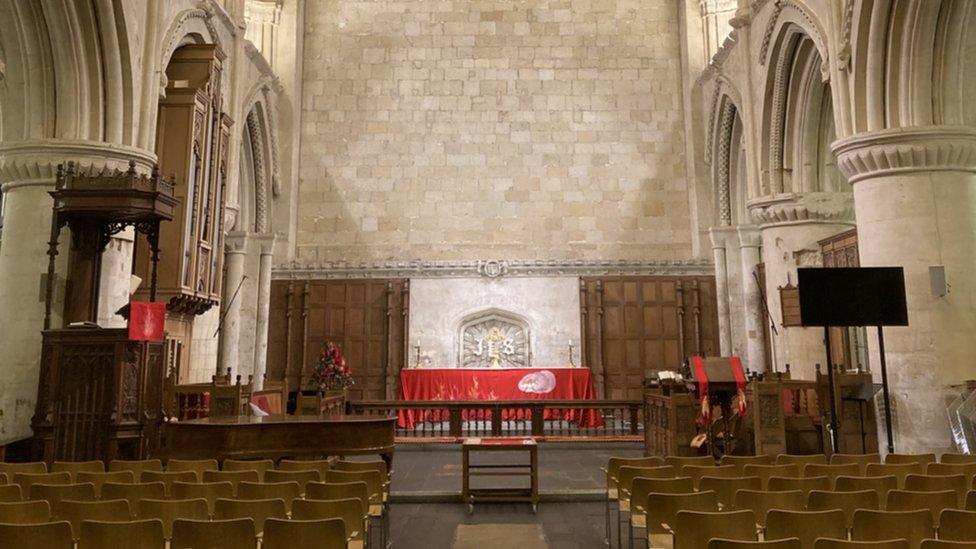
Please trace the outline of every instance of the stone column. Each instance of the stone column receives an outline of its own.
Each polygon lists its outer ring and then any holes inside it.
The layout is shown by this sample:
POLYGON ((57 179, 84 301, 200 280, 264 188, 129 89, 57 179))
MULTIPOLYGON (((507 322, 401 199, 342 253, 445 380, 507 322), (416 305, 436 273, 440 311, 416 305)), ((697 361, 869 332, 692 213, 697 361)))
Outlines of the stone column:
POLYGON ((761 243, 761 233, 755 226, 739 226, 737 230, 740 246, 740 263, 742 279, 743 309, 745 314, 744 323, 746 358, 746 365, 752 372, 765 372, 767 368, 765 361, 764 344, 765 316, 759 285, 754 274, 757 265, 762 261, 760 253, 761 243))
MULTIPOLYGON (((135 230, 130 226, 112 237, 102 255, 99 283, 99 301, 97 322, 101 327, 112 328, 126 327, 126 320, 115 312, 129 303, 130 291, 130 284, 132 273, 132 258, 135 230)), ((141 283, 147 288, 150 282, 146 280, 141 283)))
MULTIPOLYGON (((948 451, 951 445, 945 402, 948 387, 976 377, 973 361, 976 356, 976 280, 972 277, 976 269, 976 128, 959 126, 903 128, 864 133, 834 142, 839 167, 853 185, 861 266, 904 266, 910 326, 885 328, 885 342, 890 388, 895 412, 894 431, 895 450, 900 453, 935 452, 948 451), (941 298, 931 293, 928 267, 944 266, 950 292, 941 298)), ((868 329, 873 374, 880 374, 876 330, 868 329)), ((884 431, 880 429, 881 446, 885 446, 884 431)))
POLYGON ((822 264, 818 241, 851 228, 853 213, 849 195, 842 193, 807 193, 802 195, 790 194, 751 203, 751 214, 759 222, 762 245, 762 259, 764 264, 767 303, 778 332, 771 343, 774 367, 781 372, 789 363, 794 379, 815 379, 815 364, 827 364, 822 329, 783 326, 780 287, 797 284, 797 267, 816 267, 822 264))
POLYGON ((243 232, 229 232, 225 237, 225 262, 226 276, 223 288, 222 302, 225 307, 223 321, 221 327, 219 345, 221 366, 217 369, 224 372, 229 367, 233 376, 239 374, 239 356, 241 296, 235 294, 241 285, 244 278, 244 265, 248 236, 243 232))
POLYGON ((726 244, 728 232, 732 229, 726 227, 711 227, 709 233, 712 246, 715 275, 720 354, 728 357, 732 352, 730 307, 726 244))
POLYGON ((270 297, 271 275, 273 259, 274 236, 270 235, 261 241, 261 246, 258 279, 255 342, 254 355, 254 387, 257 391, 263 387, 263 377, 266 371, 270 297))
MULTIPOLYGON (((101 168, 126 169, 129 159, 136 160, 139 172, 149 172, 155 157, 151 153, 130 147, 83 141, 55 140, 35 140, 0 143, 0 190, 4 195, 4 224, 0 249, 0 310, 5 314, 0 314, 0 380, 0 445, 31 436, 30 422, 37 393, 44 312, 44 283, 48 260, 47 251, 51 227, 52 201, 48 193, 54 188, 56 165, 69 160, 75 161, 80 169, 101 168)), ((70 242, 69 231, 62 231, 54 304, 52 308, 52 328, 61 327, 64 262, 70 242)))

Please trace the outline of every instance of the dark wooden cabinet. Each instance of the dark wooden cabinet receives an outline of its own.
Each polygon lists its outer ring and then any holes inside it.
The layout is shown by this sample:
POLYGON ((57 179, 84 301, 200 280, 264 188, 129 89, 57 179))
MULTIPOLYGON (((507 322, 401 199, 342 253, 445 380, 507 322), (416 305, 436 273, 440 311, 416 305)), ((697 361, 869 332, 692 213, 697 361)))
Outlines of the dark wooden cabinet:
POLYGON ((151 453, 159 443, 159 431, 163 419, 162 386, 164 378, 164 343, 128 341, 128 330, 80 327, 44 331, 38 397, 32 425, 34 432, 34 459, 50 462, 57 460, 71 461, 129 459, 142 459, 151 453))

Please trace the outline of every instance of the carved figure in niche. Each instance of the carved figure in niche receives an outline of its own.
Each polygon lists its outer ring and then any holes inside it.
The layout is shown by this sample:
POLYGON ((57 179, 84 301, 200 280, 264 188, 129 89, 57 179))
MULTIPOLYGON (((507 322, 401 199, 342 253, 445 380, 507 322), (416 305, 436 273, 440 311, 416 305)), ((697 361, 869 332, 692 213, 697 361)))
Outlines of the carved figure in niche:
POLYGON ((524 328, 508 320, 493 316, 464 326, 462 332, 461 366, 468 368, 519 368, 527 366, 527 336, 524 328))

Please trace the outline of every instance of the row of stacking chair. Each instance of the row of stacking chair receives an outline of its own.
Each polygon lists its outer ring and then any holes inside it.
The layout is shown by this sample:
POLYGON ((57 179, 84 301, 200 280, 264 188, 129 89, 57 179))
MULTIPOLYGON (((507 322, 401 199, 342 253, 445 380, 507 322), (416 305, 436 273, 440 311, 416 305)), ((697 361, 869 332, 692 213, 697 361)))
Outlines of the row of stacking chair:
MULTIPOLYGON (((208 521, 178 519, 174 521, 172 538, 167 546, 163 522, 157 519, 130 521, 102 521, 86 520, 81 523, 77 549, 103 549, 108 548, 141 549, 191 549, 203 547, 214 549, 239 549, 256 548, 258 544, 253 520, 247 518, 230 520, 208 521)), ((343 549, 347 547, 346 530, 341 519, 308 520, 269 518, 265 523, 264 533, 261 545, 262 549, 291 549, 295 547, 315 547, 325 549, 343 549)), ((0 524, 0 549, 21 549, 27 547, 50 549, 71 549, 75 547, 71 523, 64 521, 28 525, 0 524)))
MULTIPOLYGON (((974 481, 971 475, 964 475, 974 463, 966 463, 968 457, 954 456, 949 458, 950 463, 934 463, 934 456, 924 456, 926 465, 910 461, 908 456, 890 455, 889 463, 881 464, 876 456, 834 455, 829 464, 825 456, 726 456, 718 466, 711 457, 627 458, 612 458, 607 466, 606 543, 611 543, 611 503, 617 502, 617 532, 622 545, 621 525, 623 513, 630 513, 629 528, 633 540, 632 530, 643 526, 643 512, 647 493, 678 493, 711 492, 715 495, 716 505, 696 510, 713 511, 734 509, 737 492, 783 494, 793 498, 792 508, 804 508, 809 494, 815 493, 816 508, 827 510, 826 504, 844 508, 849 526, 851 513, 860 506, 878 511, 883 505, 892 510, 927 509, 937 524, 941 510, 968 506, 966 493, 974 481), (833 490, 858 493, 847 497, 830 495, 833 490), (863 490, 872 492, 866 504, 863 490), (920 474, 927 469, 932 475, 920 474), (875 476, 860 476, 870 472, 875 476)), ((976 507, 976 492, 968 498, 976 507)))
POLYGON ((203 521, 248 518, 253 532, 260 537, 268 519, 320 520, 334 518, 342 518, 345 530, 344 537, 351 547, 365 547, 368 521, 363 499, 367 496, 364 483, 335 484, 315 483, 310 486, 310 495, 321 497, 304 499, 296 498, 287 505, 283 499, 257 499, 251 500, 217 499, 212 510, 205 499, 140 499, 137 506, 138 512, 134 512, 126 499, 91 501, 61 501, 56 511, 45 500, 5 503, 0 503, 0 524, 32 525, 56 521, 66 521, 70 524, 74 538, 79 539, 85 521, 102 521, 159 520, 163 526, 163 534, 166 539, 174 538, 173 525, 176 520, 183 519, 203 521))
MULTIPOLYGON (((164 509, 177 509, 172 501, 189 502, 186 509, 196 509, 180 519, 236 518, 235 512, 227 511, 233 507, 244 510, 256 508, 251 502, 265 502, 263 509, 282 507, 284 512, 252 516, 255 522, 263 523, 266 517, 284 518, 295 513, 308 515, 308 504, 299 504, 303 510, 299 512, 292 508, 295 501, 315 500, 314 507, 321 512, 325 507, 321 500, 358 498, 367 524, 348 528, 362 546, 370 517, 381 522, 379 533, 384 547, 388 538, 389 472, 384 461, 357 462, 303 461, 282 460, 276 468, 271 460, 225 460, 222 471, 215 460, 169 460, 165 471, 160 460, 140 461, 112 461, 106 471, 102 462, 55 462, 50 473, 44 463, 16 464, 0 463, 0 502, 41 500, 49 506, 50 517, 60 521, 63 502, 103 502, 122 501, 128 505, 129 519, 158 518, 164 522, 164 534, 168 537, 174 514, 167 515, 164 509), (142 505, 150 505, 150 511, 143 510, 142 505), (10 478, 12 484, 2 484, 10 478)), ((0 508, 0 522, 4 522, 0 508)))

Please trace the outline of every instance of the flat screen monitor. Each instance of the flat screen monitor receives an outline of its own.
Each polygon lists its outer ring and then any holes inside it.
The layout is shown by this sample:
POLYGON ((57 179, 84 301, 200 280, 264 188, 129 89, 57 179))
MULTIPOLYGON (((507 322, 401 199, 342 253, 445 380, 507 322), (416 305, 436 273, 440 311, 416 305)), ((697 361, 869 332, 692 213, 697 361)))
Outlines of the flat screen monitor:
POLYGON ((902 267, 863 267, 859 268, 798 268, 798 286, 800 301, 801 322, 803 326, 908 326, 908 320, 905 292, 904 272, 902 267))

